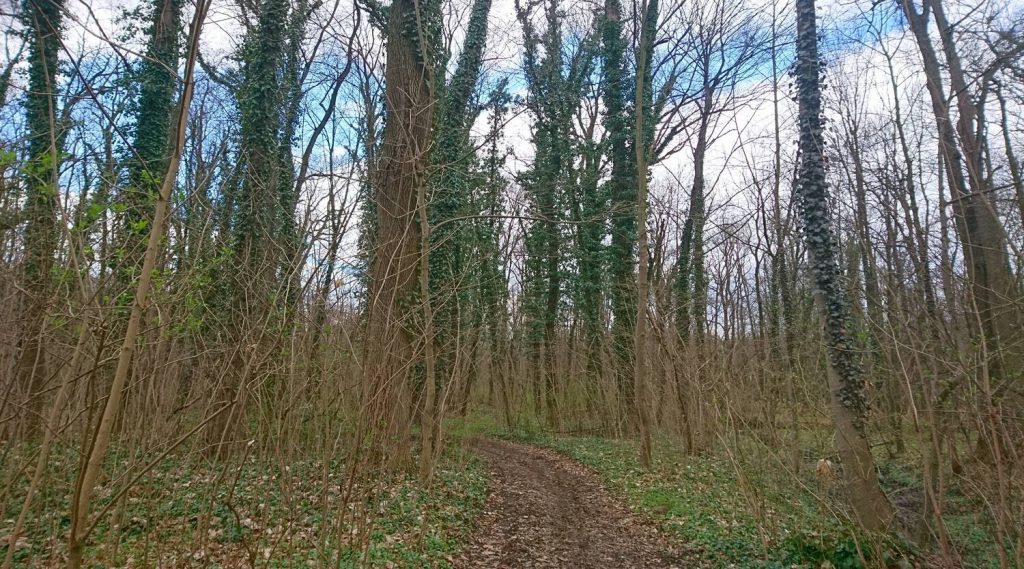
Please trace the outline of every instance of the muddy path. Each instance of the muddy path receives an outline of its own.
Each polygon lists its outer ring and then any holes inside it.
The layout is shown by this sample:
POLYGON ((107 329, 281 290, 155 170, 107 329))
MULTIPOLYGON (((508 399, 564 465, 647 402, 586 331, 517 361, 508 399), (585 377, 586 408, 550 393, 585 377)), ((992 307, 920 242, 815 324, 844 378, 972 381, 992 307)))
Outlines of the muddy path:
POLYGON ((472 447, 487 461, 491 476, 489 494, 474 535, 462 556, 454 561, 458 569, 538 568, 665 568, 682 567, 677 553, 649 522, 638 517, 603 487, 595 474, 583 465, 553 451, 505 441, 481 440, 472 447))

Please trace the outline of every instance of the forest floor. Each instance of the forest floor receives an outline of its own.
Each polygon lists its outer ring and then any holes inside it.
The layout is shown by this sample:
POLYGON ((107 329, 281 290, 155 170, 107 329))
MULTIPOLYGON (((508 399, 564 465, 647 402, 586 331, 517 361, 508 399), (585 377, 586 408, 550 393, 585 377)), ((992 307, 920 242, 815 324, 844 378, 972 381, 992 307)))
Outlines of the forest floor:
POLYGON ((584 465, 552 450, 506 441, 483 439, 472 446, 486 460, 491 476, 490 491, 475 534, 461 558, 456 560, 455 566, 462 569, 485 568, 553 568, 557 567, 644 568, 663 568, 682 567, 680 553, 649 520, 642 519, 606 490, 597 475, 584 465))
MULTIPOLYGON (((449 445, 436 466, 433 486, 421 489, 414 472, 371 473, 350 483, 348 464, 331 452, 256 453, 223 461, 193 451, 158 460, 127 452, 112 452, 105 469, 114 474, 100 486, 97 508, 112 507, 108 515, 99 518, 86 552, 94 567, 283 567, 482 568, 626 568, 633 567, 705 569, 854 569, 864 567, 863 558, 891 568, 932 567, 928 553, 891 536, 865 536, 849 520, 841 488, 820 486, 813 464, 831 442, 823 429, 820 441, 806 436, 801 446, 811 449, 797 472, 786 467, 792 457, 739 437, 699 454, 688 453, 670 437, 658 437, 651 469, 640 466, 635 440, 560 436, 533 429, 502 430, 486 417, 448 426, 449 445), (153 464, 147 475, 118 495, 126 475, 153 464)), ((74 447, 59 447, 53 454, 52 464, 15 550, 15 567, 64 567, 69 501, 79 458, 74 447)), ((948 492, 946 524, 965 568, 992 569, 998 567, 988 510, 969 494, 970 487, 962 483, 948 492)), ((921 459, 912 446, 901 459, 879 457, 881 483, 902 511, 913 512, 923 491, 914 467, 921 459)), ((9 534, 23 499, 28 477, 7 468, 28 463, 35 455, 32 445, 12 446, 0 464, 0 480, 7 482, 7 494, 0 493, 0 540, 9 534)))

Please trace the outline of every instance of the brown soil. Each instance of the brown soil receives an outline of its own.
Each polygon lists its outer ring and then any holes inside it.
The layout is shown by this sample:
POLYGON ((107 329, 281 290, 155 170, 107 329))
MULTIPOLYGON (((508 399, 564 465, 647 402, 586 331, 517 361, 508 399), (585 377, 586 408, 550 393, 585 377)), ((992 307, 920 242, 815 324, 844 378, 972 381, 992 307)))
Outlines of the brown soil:
POLYGON ((474 447, 488 462, 491 473, 490 491, 474 537, 454 566, 460 569, 491 568, 679 568, 678 554, 652 524, 633 513, 604 488, 595 474, 583 465, 553 451, 504 441, 482 440, 474 447))

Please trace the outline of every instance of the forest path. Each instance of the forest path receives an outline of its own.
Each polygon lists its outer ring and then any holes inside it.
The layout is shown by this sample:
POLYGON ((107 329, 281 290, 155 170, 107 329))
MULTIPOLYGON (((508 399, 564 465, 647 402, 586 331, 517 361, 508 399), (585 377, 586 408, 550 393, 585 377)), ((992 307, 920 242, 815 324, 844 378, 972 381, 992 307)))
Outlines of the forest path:
POLYGON ((650 523, 639 518, 604 488, 595 474, 586 467, 554 451, 511 442, 487 439, 479 441, 473 448, 487 461, 491 476, 489 494, 475 534, 462 556, 454 562, 458 569, 540 568, 667 568, 680 567, 674 560, 679 556, 650 523))

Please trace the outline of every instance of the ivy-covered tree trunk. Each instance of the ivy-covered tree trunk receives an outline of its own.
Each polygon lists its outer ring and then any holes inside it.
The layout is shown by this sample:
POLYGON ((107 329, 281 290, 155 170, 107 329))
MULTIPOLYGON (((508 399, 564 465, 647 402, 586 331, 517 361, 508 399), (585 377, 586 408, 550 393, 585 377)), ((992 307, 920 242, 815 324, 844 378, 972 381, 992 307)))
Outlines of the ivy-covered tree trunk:
MULTIPOLYGON (((273 297, 279 290, 279 264, 286 246, 282 237, 281 185, 285 175, 281 168, 280 152, 285 129, 283 123, 288 86, 284 80, 289 10, 289 0, 263 0, 258 4, 259 12, 256 26, 250 30, 241 48, 242 78, 236 97, 240 117, 239 178, 237 194, 226 198, 233 202, 232 245, 232 273, 227 290, 230 304, 229 333, 242 345, 258 344, 271 336, 266 329, 280 324, 280 320, 272 317, 277 299, 273 297)), ((208 432, 219 455, 230 450, 225 442, 239 438, 233 434, 243 423, 243 405, 232 404, 253 372, 252 366, 242 365, 243 350, 236 350, 231 368, 236 374, 218 387, 219 404, 231 406, 229 412, 219 415, 208 432)))
MULTIPOLYGON (((681 339, 688 340, 691 336, 699 342, 704 339, 706 324, 707 288, 708 284, 705 270, 704 231, 706 220, 706 198, 705 159, 709 143, 709 133, 714 95, 714 88, 706 79, 698 111, 699 115, 696 140, 693 149, 694 176, 690 196, 690 204, 680 248, 676 287, 679 304, 677 310, 677 329, 681 339)), ((708 67, 710 62, 705 59, 704 68, 708 67)))
POLYGON ((234 248, 236 267, 239 275, 234 296, 234 307, 237 319, 260 320, 260 312, 268 309, 282 250, 278 242, 281 214, 280 190, 282 179, 280 156, 284 95, 287 86, 282 87, 287 39, 286 35, 289 10, 288 0, 264 0, 260 3, 258 23, 243 45, 243 81, 237 94, 241 127, 240 160, 244 163, 240 191, 235 205, 234 248))
POLYGON ((22 308, 21 344, 16 374, 28 402, 28 426, 32 427, 38 414, 39 398, 35 396, 39 381, 46 376, 46 360, 41 347, 41 339, 52 288, 51 272, 59 238, 58 210, 60 153, 62 145, 62 133, 57 121, 57 74, 59 63, 60 37, 64 5, 64 0, 25 0, 23 7, 24 24, 29 33, 28 50, 28 90, 25 103, 27 129, 27 162, 25 166, 25 204, 22 214, 26 222, 24 238, 24 285, 27 295, 22 308))
MULTIPOLYGON (((470 222, 459 219, 467 214, 476 159, 475 153, 469 139, 469 130, 478 113, 472 102, 482 65, 491 0, 475 0, 471 12, 466 35, 456 69, 439 102, 435 147, 432 153, 432 165, 429 206, 431 230, 430 265, 430 286, 435 324, 437 353, 436 377, 424 379, 444 386, 454 377, 459 347, 469 343, 458 337, 470 329, 472 311, 468 303, 474 260, 466 257, 472 249, 470 222)), ((469 387, 471 378, 465 377, 464 384, 469 387)))
POLYGON ((573 115, 580 102, 580 85, 589 72, 587 47, 581 48, 581 53, 571 65, 567 75, 564 70, 564 48, 562 30, 562 17, 557 0, 549 0, 545 6, 546 29, 541 38, 537 35, 527 10, 517 8, 524 35, 524 61, 529 89, 528 106, 535 119, 533 139, 536 158, 533 167, 522 177, 530 203, 532 221, 526 233, 526 285, 524 307, 534 385, 534 399, 538 411, 545 407, 549 426, 557 430, 559 423, 553 366, 557 327, 563 290, 563 238, 561 224, 564 219, 569 186, 575 183, 572 160, 573 142, 573 115), (540 57, 542 43, 544 58, 540 57))
MULTIPOLYGON (((442 403, 449 400, 447 389, 458 381, 460 376, 458 364, 463 346, 476 344, 470 336, 472 310, 468 303, 471 263, 465 256, 470 249, 468 223, 460 218, 467 213, 475 154, 469 142, 469 130, 477 113, 471 102, 479 76, 486 39, 491 0, 476 0, 473 5, 462 52, 451 80, 438 95, 438 105, 431 161, 429 192, 424 192, 420 215, 428 216, 421 223, 426 260, 421 260, 421 292, 423 305, 425 366, 421 433, 421 480, 429 479, 440 436, 442 403)), ((471 386, 471 377, 462 377, 465 387, 471 386)))
POLYGON ((634 342, 634 389, 636 393, 636 412, 641 440, 639 458, 641 465, 649 469, 652 464, 652 428, 650 414, 650 388, 647 349, 649 289, 647 214, 648 208, 648 169, 653 139, 651 126, 654 120, 652 97, 653 91, 652 84, 653 80, 652 59, 659 12, 657 0, 643 0, 641 7, 641 29, 637 61, 637 82, 635 96, 634 146, 636 165, 636 219, 639 255, 637 276, 636 323, 634 342))
POLYGON ((602 342, 604 335, 604 287, 606 283, 603 240, 607 234, 607 213, 608 201, 599 184, 602 155, 599 142, 594 140, 595 124, 591 124, 582 151, 582 164, 578 194, 577 237, 577 259, 578 267, 576 303, 582 323, 586 355, 586 376, 592 380, 600 379, 602 372, 602 342))
MULTIPOLYGON (((474 349, 489 356, 486 367, 490 381, 489 397, 494 404, 493 397, 498 394, 504 404, 504 389, 499 390, 506 382, 500 360, 504 354, 508 320, 507 306, 508 289, 502 265, 501 239, 506 229, 502 196, 507 188, 507 182, 501 173, 506 157, 502 144, 502 131, 508 112, 510 97, 507 92, 507 82, 503 81, 491 93, 487 104, 489 111, 488 121, 487 148, 478 175, 480 179, 471 198, 471 210, 485 216, 471 221, 472 238, 470 244, 476 275, 470 328, 477 333, 474 349)), ((464 382, 459 414, 464 417, 468 409, 470 392, 475 378, 471 375, 464 382)), ((474 360, 470 363, 479 369, 480 363, 474 360)))
POLYGON ((893 510, 879 484, 875 464, 866 435, 867 403, 863 385, 863 375, 849 330, 850 322, 850 308, 839 267, 836 241, 832 230, 822 146, 824 142, 821 115, 820 69, 814 0, 796 0, 797 26, 796 79, 797 86, 800 160, 797 187, 804 236, 817 289, 816 300, 824 321, 828 355, 829 383, 838 450, 855 516, 859 524, 868 530, 885 530, 893 523, 893 510))
POLYGON ((123 250, 119 286, 131 283, 139 267, 152 221, 152 212, 161 183, 160 178, 166 171, 169 152, 180 45, 179 37, 182 0, 153 0, 148 7, 150 25, 146 57, 142 59, 138 73, 140 87, 132 154, 128 164, 129 179, 124 194, 123 250))
POLYGON ((627 106, 636 83, 627 77, 624 40, 620 0, 606 0, 602 30, 603 45, 605 128, 608 133, 611 175, 607 183, 611 209, 611 240, 608 252, 611 287, 611 309, 613 321, 613 342, 616 361, 615 371, 619 387, 622 412, 632 412, 635 408, 635 390, 632 376, 633 368, 634 330, 636 313, 637 179, 636 158, 629 143, 632 133, 631 114, 627 106))
POLYGON ((676 266, 675 279, 673 285, 675 301, 675 322, 677 335, 681 343, 685 344, 690 341, 692 329, 692 274, 691 270, 694 224, 692 213, 688 213, 683 225, 678 251, 676 266))
POLYGON ((294 307, 299 293, 301 239, 296 226, 296 209, 299 199, 293 160, 293 149, 302 101, 302 43, 310 9, 306 0, 299 0, 292 11, 288 23, 287 36, 282 61, 281 97, 283 105, 277 154, 279 215, 279 231, 278 238, 282 243, 279 272, 281 282, 287 283, 286 305, 290 311, 294 307))

